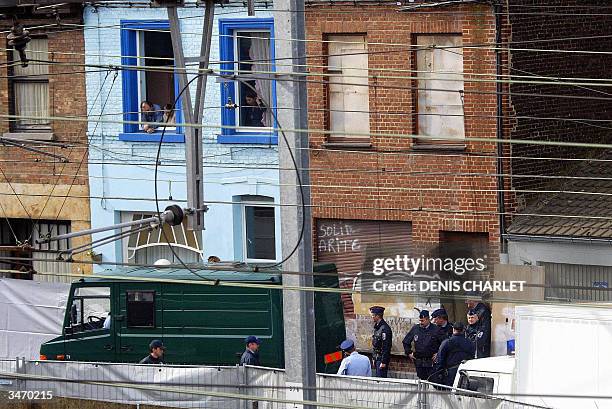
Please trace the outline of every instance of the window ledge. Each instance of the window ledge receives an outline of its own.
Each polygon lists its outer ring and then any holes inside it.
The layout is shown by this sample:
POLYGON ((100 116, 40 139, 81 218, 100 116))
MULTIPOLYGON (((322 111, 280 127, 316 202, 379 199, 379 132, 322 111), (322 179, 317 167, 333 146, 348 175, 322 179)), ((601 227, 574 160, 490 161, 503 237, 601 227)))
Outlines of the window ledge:
POLYGON ((271 134, 238 134, 236 135, 217 135, 217 142, 221 144, 250 144, 273 145, 278 145, 278 136, 271 134))
MULTIPOLYGON (((143 132, 137 132, 133 133, 119 133, 119 140, 123 141, 134 142, 160 142, 162 132, 157 132, 150 134, 143 132)), ((166 132, 163 136, 163 143, 185 143, 185 138, 184 134, 173 132, 166 132)))
POLYGON ((8 138, 18 140, 32 140, 49 141, 53 141, 56 139, 54 134, 51 132, 29 132, 25 131, 21 132, 17 131, 18 132, 9 132, 2 135, 4 138, 8 138))
POLYGON ((322 148, 333 149, 342 149, 346 148, 357 149, 372 149, 372 143, 350 142, 327 142, 322 144, 322 148))
POLYGON ((436 151, 451 151, 455 152, 460 151, 466 151, 466 144, 453 144, 449 143, 431 144, 413 143, 412 150, 419 151, 425 151, 429 150, 436 151))

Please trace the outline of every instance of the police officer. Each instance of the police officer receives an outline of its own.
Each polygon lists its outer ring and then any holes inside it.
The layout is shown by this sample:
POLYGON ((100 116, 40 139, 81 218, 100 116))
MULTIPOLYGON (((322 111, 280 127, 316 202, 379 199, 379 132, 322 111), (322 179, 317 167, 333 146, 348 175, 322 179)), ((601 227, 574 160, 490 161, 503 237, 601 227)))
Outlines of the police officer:
POLYGON ((446 334, 448 338, 452 337, 453 333, 453 326, 448 321, 448 316, 446 310, 443 308, 433 311, 431 315, 432 322, 436 325, 446 334))
POLYGON ((341 343, 340 347, 345 357, 342 361, 339 369, 337 373, 338 375, 359 376, 369 377, 372 375, 371 364, 369 358, 360 354, 355 349, 353 340, 346 340, 341 343))
POLYGON ((465 360, 469 360, 473 358, 475 354, 475 347, 473 343, 464 336, 464 326, 462 322, 457 322, 452 325, 453 331, 453 336, 449 339, 444 340, 441 345, 437 355, 437 363, 435 369, 435 373, 440 374, 441 383, 448 386, 452 386, 460 363, 465 360))
POLYGON ((437 353, 441 343, 445 338, 445 334, 435 325, 430 322, 429 312, 426 310, 421 310, 419 316, 419 324, 414 325, 403 340, 403 344, 405 352, 409 359, 415 364, 417 375, 421 380, 427 380, 430 375, 433 371, 433 361, 437 353), (414 353, 412 345, 414 342, 414 353))
POLYGON ((387 376, 390 359, 392 343, 392 331, 390 327, 383 318, 385 308, 380 306, 372 306, 370 309, 372 320, 374 324, 374 328, 372 340, 375 373, 377 377, 386 378, 387 376))
POLYGON ((260 366, 259 355, 259 346, 261 342, 257 337, 253 336, 248 336, 245 340, 246 347, 240 359, 240 365, 249 365, 260 366))
POLYGON ((477 292, 473 291, 472 292, 468 292, 465 294, 469 297, 466 302, 468 309, 473 309, 478 316, 479 322, 486 327, 490 332, 491 326, 491 310, 486 304, 481 301, 482 296, 483 295, 477 292))
POLYGON ((474 309, 470 309, 467 314, 468 324, 469 324, 465 330, 465 337, 473 343, 475 347, 475 358, 483 358, 490 357, 491 332, 486 324, 480 321, 478 313, 474 309))

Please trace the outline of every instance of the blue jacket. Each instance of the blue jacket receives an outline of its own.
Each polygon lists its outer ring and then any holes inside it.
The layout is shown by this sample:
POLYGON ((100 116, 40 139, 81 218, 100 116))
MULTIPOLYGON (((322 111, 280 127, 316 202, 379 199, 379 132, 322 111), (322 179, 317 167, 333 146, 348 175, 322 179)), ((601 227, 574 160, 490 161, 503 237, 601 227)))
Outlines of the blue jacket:
POLYGON ((159 125, 152 125, 149 123, 159 122, 163 122, 163 112, 160 106, 156 104, 153 104, 153 111, 145 111, 141 112, 141 122, 147 123, 150 127, 155 129, 159 127, 159 125))
POLYGON ((255 353, 248 349, 246 349, 242 355, 240 361, 240 365, 249 365, 260 366, 259 357, 258 353, 255 353))
POLYGON ((455 377, 459 365, 462 361, 474 358, 475 352, 475 347, 473 343, 462 334, 457 334, 442 342, 437 357, 437 363, 434 372, 439 374, 442 383, 451 386, 455 377))

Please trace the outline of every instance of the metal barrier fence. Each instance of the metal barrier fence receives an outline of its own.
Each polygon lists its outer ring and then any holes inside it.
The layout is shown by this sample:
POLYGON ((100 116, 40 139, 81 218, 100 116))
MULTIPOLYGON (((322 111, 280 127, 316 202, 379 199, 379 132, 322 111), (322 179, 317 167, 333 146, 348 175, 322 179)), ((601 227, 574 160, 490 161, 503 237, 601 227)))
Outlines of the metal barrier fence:
MULTIPOLYGON (((285 383, 285 373, 283 369, 246 366, 219 367, 199 366, 144 365, 130 364, 51 361, 28 361, 23 359, 0 360, 0 390, 41 391, 52 391, 53 396, 78 399, 112 402, 135 405, 140 404, 186 408, 252 409, 287 409, 288 403, 300 400, 300 394, 291 393, 285 383)), ((522 409, 532 407, 505 399, 475 397, 437 391, 429 383, 411 379, 391 379, 352 377, 323 374, 316 374, 317 406, 321 408, 366 409, 374 408, 433 409, 522 409)))

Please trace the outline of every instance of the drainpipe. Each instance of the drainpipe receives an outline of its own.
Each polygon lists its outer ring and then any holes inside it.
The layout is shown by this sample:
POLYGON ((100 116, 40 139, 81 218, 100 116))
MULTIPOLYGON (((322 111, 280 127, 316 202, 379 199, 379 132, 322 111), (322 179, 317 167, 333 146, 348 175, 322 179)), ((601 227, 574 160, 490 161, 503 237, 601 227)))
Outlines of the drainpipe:
POLYGON ((505 206, 504 183, 504 165, 503 160, 504 150, 503 143, 499 141, 503 140, 503 100, 502 95, 503 89, 503 85, 501 81, 502 75, 502 52, 501 48, 502 42, 502 15, 503 7, 500 0, 496 0, 493 4, 493 11, 495 16, 496 48, 496 69, 497 79, 496 83, 497 111, 496 138, 498 139, 497 146, 497 164, 496 169, 497 173, 498 199, 499 226, 500 232, 500 264, 508 264, 507 241, 505 235, 505 206))

